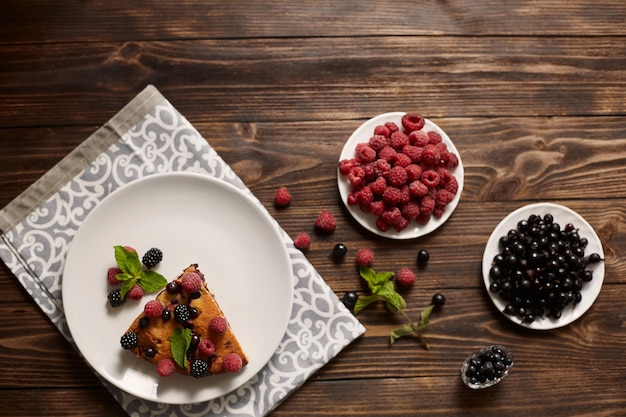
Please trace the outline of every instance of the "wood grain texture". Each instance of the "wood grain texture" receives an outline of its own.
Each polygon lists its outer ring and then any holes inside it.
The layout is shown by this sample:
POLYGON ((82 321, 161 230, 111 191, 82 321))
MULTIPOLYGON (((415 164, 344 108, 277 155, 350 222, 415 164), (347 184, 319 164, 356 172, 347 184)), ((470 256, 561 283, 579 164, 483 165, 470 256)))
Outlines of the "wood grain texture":
MULTIPOLYGON (((424 334, 432 349, 425 350, 409 337, 389 346, 389 333, 402 321, 377 303, 358 315, 368 332, 310 378, 269 415, 354 416, 622 416, 626 407, 624 380, 626 373, 626 267, 622 251, 626 244, 626 53, 626 3, 617 0, 596 2, 568 1, 324 1, 175 2, 138 0, 132 3, 94 0, 55 3, 30 0, 4 2, 0 11, 0 208, 7 204, 105 122, 149 83, 154 84, 207 140, 243 180, 290 236, 309 231, 314 241, 306 256, 339 297, 346 291, 368 292, 352 260, 358 247, 373 248, 376 269, 394 271, 406 265, 417 269, 418 282, 404 293, 410 316, 417 316, 437 290, 446 294, 447 304, 432 316, 432 324, 424 334), (418 111, 441 126, 455 142, 466 170, 461 203, 448 222, 432 234, 412 241, 392 241, 374 236, 357 225, 340 202, 336 186, 337 160, 346 139, 365 119, 387 111, 418 111), (581 319, 564 328, 546 332, 524 330, 495 310, 483 286, 480 265, 486 241, 497 223, 514 209, 539 200, 564 204, 581 214, 599 234, 606 256, 606 279, 596 303, 581 319), (462 361, 472 350, 496 342, 512 347, 517 362, 506 382, 486 391, 469 391, 458 378, 462 361), (316 235, 312 223, 322 207, 332 210, 339 223, 331 236, 316 235), (286 184, 294 197, 289 209, 277 209, 272 204, 276 188, 286 184), (335 243, 344 242, 350 250, 344 262, 334 262, 328 257, 335 243), (415 266, 416 252, 425 247, 432 254, 426 269, 415 266)), ((0 364, 0 416, 122 416, 127 415, 3 264, 0 268, 0 364)))

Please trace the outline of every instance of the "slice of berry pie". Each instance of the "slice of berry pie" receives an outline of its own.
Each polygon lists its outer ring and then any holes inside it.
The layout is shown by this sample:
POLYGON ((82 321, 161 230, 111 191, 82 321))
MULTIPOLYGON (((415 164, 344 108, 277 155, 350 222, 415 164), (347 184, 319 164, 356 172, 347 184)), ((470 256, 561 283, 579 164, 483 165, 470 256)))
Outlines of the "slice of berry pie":
POLYGON ((248 363, 248 359, 233 331, 206 282, 203 274, 194 263, 186 269, 152 300, 147 302, 142 313, 136 318, 120 340, 122 348, 133 351, 137 358, 142 358, 156 364, 158 375, 167 376, 175 372, 199 378, 205 376, 236 372, 248 363))

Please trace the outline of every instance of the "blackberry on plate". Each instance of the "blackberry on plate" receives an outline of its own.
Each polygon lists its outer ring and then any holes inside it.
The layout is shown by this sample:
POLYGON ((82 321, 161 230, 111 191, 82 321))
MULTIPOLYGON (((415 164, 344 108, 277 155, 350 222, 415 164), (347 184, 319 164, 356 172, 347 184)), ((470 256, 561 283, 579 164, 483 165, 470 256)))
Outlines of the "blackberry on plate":
POLYGON ((142 258, 142 262, 146 268, 150 269, 153 268, 161 262, 163 258, 163 254, 161 250, 157 248, 153 247, 144 254, 142 258))
POLYGON ((494 385, 501 381, 509 373, 510 369, 513 365, 513 357, 510 351, 507 347, 496 345, 492 345, 481 349, 471 354, 465 361, 461 369, 461 377, 463 381, 469 388, 476 389, 483 389, 494 385))
POLYGON ((191 364, 191 375, 195 378, 201 378, 207 376, 209 373, 209 368, 207 362, 201 359, 195 359, 191 364))
POLYGON ((186 323, 190 318, 190 314, 189 307, 185 304, 178 304, 174 309, 174 317, 177 322, 182 323, 186 323))
POLYGON ((138 344, 138 337, 136 333, 132 332, 126 332, 120 339, 120 344, 123 349, 125 349, 130 350, 135 348, 138 344))
POLYGON ((109 303, 112 307, 116 307, 120 306, 125 303, 126 299, 121 296, 121 291, 120 289, 117 289, 110 291, 107 296, 109 303))

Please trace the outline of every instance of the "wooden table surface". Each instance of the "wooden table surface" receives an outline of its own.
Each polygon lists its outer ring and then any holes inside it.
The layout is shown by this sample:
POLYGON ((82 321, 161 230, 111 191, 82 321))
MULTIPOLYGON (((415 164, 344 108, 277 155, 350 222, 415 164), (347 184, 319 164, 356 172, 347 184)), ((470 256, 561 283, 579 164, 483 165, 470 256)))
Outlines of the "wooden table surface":
MULTIPOLYGON (((416 285, 404 293, 411 316, 427 306, 434 292, 443 292, 448 300, 424 334, 432 348, 426 351, 413 339, 402 339, 390 347, 388 335, 402 321, 377 304, 358 315, 368 331, 280 404, 270 416, 626 416, 626 265, 619 250, 626 245, 626 14, 626 1, 529 1, 263 1, 231 2, 203 1, 68 1, 8 0, 0 8, 0 208, 7 204, 112 116, 148 84, 154 84, 228 162, 290 235, 312 230, 313 219, 323 207, 337 215, 338 228, 331 236, 315 236, 307 257, 338 295, 351 290, 367 293, 354 267, 355 249, 368 246, 375 252, 375 269, 395 271, 407 265, 419 273, 416 285), (404 241, 381 239, 361 229, 343 208, 336 187, 336 166, 341 148, 354 129, 371 116, 392 111, 417 111, 440 125, 456 144, 465 167, 465 186, 458 209, 440 229, 419 239, 404 241), (487 237, 502 218, 519 206, 542 201, 564 204, 580 213, 596 230, 605 250, 607 271, 601 293, 590 310, 573 324, 557 330, 531 331, 514 324, 496 310, 483 287, 480 266, 487 237), (475 392, 462 385, 459 369, 465 357, 476 348, 494 343, 510 346, 517 360, 511 374, 497 387, 475 392), (275 190, 283 184, 294 194, 290 209, 278 211, 272 205, 275 190), (342 264, 333 263, 327 256, 338 241, 347 245, 350 253, 342 264), (414 257, 422 247, 431 253, 427 268, 417 270, 414 257)), ((0 270, 0 364, 0 416, 125 416, 124 411, 2 263, 0 270)))

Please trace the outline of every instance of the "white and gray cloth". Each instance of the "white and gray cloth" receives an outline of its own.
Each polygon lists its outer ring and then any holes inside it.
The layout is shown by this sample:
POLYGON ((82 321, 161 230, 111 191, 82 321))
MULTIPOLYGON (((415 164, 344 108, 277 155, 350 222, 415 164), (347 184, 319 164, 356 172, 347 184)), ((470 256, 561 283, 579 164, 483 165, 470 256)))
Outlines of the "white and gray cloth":
MULTIPOLYGON (((0 257, 33 299, 67 339, 73 342, 64 315, 61 293, 65 258, 72 239, 84 220, 99 203, 115 190, 139 178, 154 174, 177 171, 201 173, 221 179, 252 195, 243 182, 198 132, 162 95, 154 86, 147 86, 118 113, 49 171, 0 211, 0 257)), ((295 284, 292 313, 285 335, 275 354, 261 371, 237 390, 213 400, 196 404, 170 405, 143 400, 121 390, 102 379, 103 383, 128 414, 135 417, 150 416, 249 416, 254 417, 266 415, 313 374, 349 344, 365 332, 364 327, 344 306, 303 254, 293 246, 292 239, 275 223, 282 236, 292 263, 295 284)))

